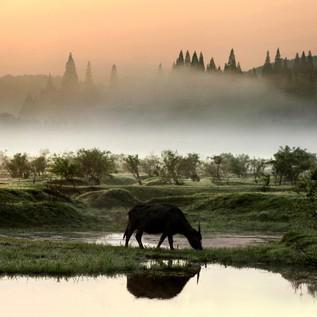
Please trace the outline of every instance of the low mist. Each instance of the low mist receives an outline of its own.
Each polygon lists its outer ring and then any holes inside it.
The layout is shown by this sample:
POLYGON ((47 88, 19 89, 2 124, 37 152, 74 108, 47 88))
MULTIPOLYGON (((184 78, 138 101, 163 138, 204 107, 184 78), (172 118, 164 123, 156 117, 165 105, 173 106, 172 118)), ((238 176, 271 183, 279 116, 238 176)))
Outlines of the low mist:
MULTIPOLYGON (((52 152, 58 152, 86 147, 97 147, 119 153, 138 153, 142 155, 159 152, 165 149, 177 150, 181 153, 197 152, 205 156, 221 152, 246 153, 257 156, 269 157, 282 145, 301 146, 317 153, 317 147, 314 143, 317 132, 315 124, 317 114, 314 98, 304 99, 275 88, 264 80, 247 77, 179 71, 167 72, 160 71, 151 76, 143 74, 124 76, 119 74, 117 78, 106 85, 95 85, 90 91, 82 82, 80 90, 66 96, 59 93, 59 79, 54 81, 54 95, 44 94, 43 90, 33 93, 34 104, 22 104, 9 114, 0 116, 0 144, 1 150, 7 149, 9 153, 18 151, 32 153, 36 153, 41 149, 48 149, 52 152)), ((3 106, 0 112, 9 112, 3 106)))

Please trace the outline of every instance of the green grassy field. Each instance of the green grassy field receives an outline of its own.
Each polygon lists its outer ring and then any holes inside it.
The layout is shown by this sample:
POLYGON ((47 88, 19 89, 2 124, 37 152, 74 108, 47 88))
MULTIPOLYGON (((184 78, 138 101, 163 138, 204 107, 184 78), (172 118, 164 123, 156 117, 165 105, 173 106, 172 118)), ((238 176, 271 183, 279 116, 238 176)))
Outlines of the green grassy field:
POLYGON ((284 234, 288 232, 298 232, 284 235, 283 241, 243 248, 225 249, 208 249, 201 252, 186 250, 179 251, 126 249, 119 247, 101 246, 76 243, 61 243, 42 241, 19 240, 0 238, 0 273, 16 274, 112 274, 142 269, 142 263, 149 259, 182 259, 197 263, 205 263, 218 262, 226 264, 254 266, 286 265, 317 266, 317 218, 315 206, 303 195, 299 195, 286 186, 274 186, 265 190, 251 182, 232 182, 228 184, 214 185, 208 179, 198 183, 187 182, 183 186, 160 185, 151 186, 123 185, 124 181, 120 180, 113 185, 93 186, 53 186, 48 187, 44 184, 16 183, 8 183, 0 185, 0 229, 2 233, 10 231, 13 237, 15 231, 65 232, 70 231, 113 231, 122 232, 126 226, 128 210, 137 203, 147 201, 173 204, 180 207, 194 226, 201 220, 203 235, 216 233, 262 234, 269 233, 284 234))
MULTIPOLYGON (((90 275, 127 273, 145 270, 145 263, 150 260, 175 259, 188 261, 193 264, 220 263, 227 265, 266 268, 289 265, 310 268, 316 268, 317 262, 317 236, 289 233, 279 242, 241 248, 206 249, 202 251, 186 250, 179 250, 173 251, 165 250, 130 248, 97 245, 91 244, 63 242, 33 241, 14 239, 0 238, 0 274, 64 275, 90 275)), ((164 270, 164 267, 155 267, 157 271, 164 270)), ((173 270, 184 270, 182 266, 173 270)))
POLYGON ((75 188, 70 186, 47 188, 43 185, 34 186, 25 184, 21 186, 9 184, 0 186, 0 226, 1 230, 19 228, 17 229, 68 230, 123 231, 127 223, 127 211, 137 203, 147 201, 166 203, 179 206, 185 213, 195 227, 200 219, 204 233, 220 232, 225 233, 284 233, 291 230, 300 231, 315 231, 317 227, 317 216, 315 208, 307 198, 294 192, 288 187, 275 186, 264 192, 257 186, 251 183, 223 185, 217 186, 204 181, 200 183, 191 183, 181 186, 162 185, 158 186, 119 185, 97 186, 79 186, 75 188))

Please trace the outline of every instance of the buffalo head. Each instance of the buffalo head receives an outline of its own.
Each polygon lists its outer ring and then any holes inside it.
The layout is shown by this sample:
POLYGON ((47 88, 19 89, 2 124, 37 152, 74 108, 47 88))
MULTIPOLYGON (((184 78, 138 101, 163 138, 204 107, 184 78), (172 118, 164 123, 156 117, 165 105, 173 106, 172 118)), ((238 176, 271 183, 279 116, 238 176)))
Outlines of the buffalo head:
POLYGON ((197 250, 202 250, 202 237, 200 227, 200 225, 199 224, 198 230, 192 229, 190 232, 187 237, 189 242, 192 247, 193 248, 197 250))

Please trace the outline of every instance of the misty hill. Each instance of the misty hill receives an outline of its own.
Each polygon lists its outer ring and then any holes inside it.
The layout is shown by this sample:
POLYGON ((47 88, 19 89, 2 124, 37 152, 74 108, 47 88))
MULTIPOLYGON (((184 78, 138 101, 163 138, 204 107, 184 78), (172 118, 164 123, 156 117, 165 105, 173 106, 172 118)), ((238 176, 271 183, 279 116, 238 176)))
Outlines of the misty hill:
MULTIPOLYGON (((254 69, 255 69, 257 74, 259 75, 262 74, 263 66, 264 65, 259 66, 254 68, 252 68, 247 72, 252 72, 253 70, 254 69)), ((292 59, 288 60, 288 67, 292 68, 294 63, 295 59, 292 59)), ((313 56, 313 61, 315 66, 317 66, 317 56, 313 56)))
MULTIPOLYGON (((0 112, 18 113, 25 99, 28 94, 38 95, 41 91, 46 86, 48 79, 48 75, 24 75, 18 76, 6 75, 0 78, 0 112)), ((59 85, 61 80, 62 79, 58 76, 52 78, 55 84, 59 85)))

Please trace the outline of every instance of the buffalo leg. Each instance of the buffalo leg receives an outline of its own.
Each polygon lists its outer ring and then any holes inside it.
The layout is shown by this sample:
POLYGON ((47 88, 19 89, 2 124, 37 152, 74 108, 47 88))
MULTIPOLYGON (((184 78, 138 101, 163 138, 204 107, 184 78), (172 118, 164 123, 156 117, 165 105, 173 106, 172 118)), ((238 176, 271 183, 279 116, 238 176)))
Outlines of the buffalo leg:
POLYGON ((136 234, 136 239, 141 249, 144 249, 144 247, 142 243, 142 238, 143 232, 138 230, 136 234))
POLYGON ((132 226, 128 226, 128 228, 126 232, 126 236, 125 247, 128 247, 129 241, 134 231, 131 227, 132 226))
POLYGON ((163 233, 160 238, 159 242, 157 246, 157 248, 160 248, 161 245, 165 239, 167 235, 164 233, 163 233))
POLYGON ((168 235, 168 239, 171 251, 172 250, 174 250, 173 243, 173 236, 172 235, 168 235))

